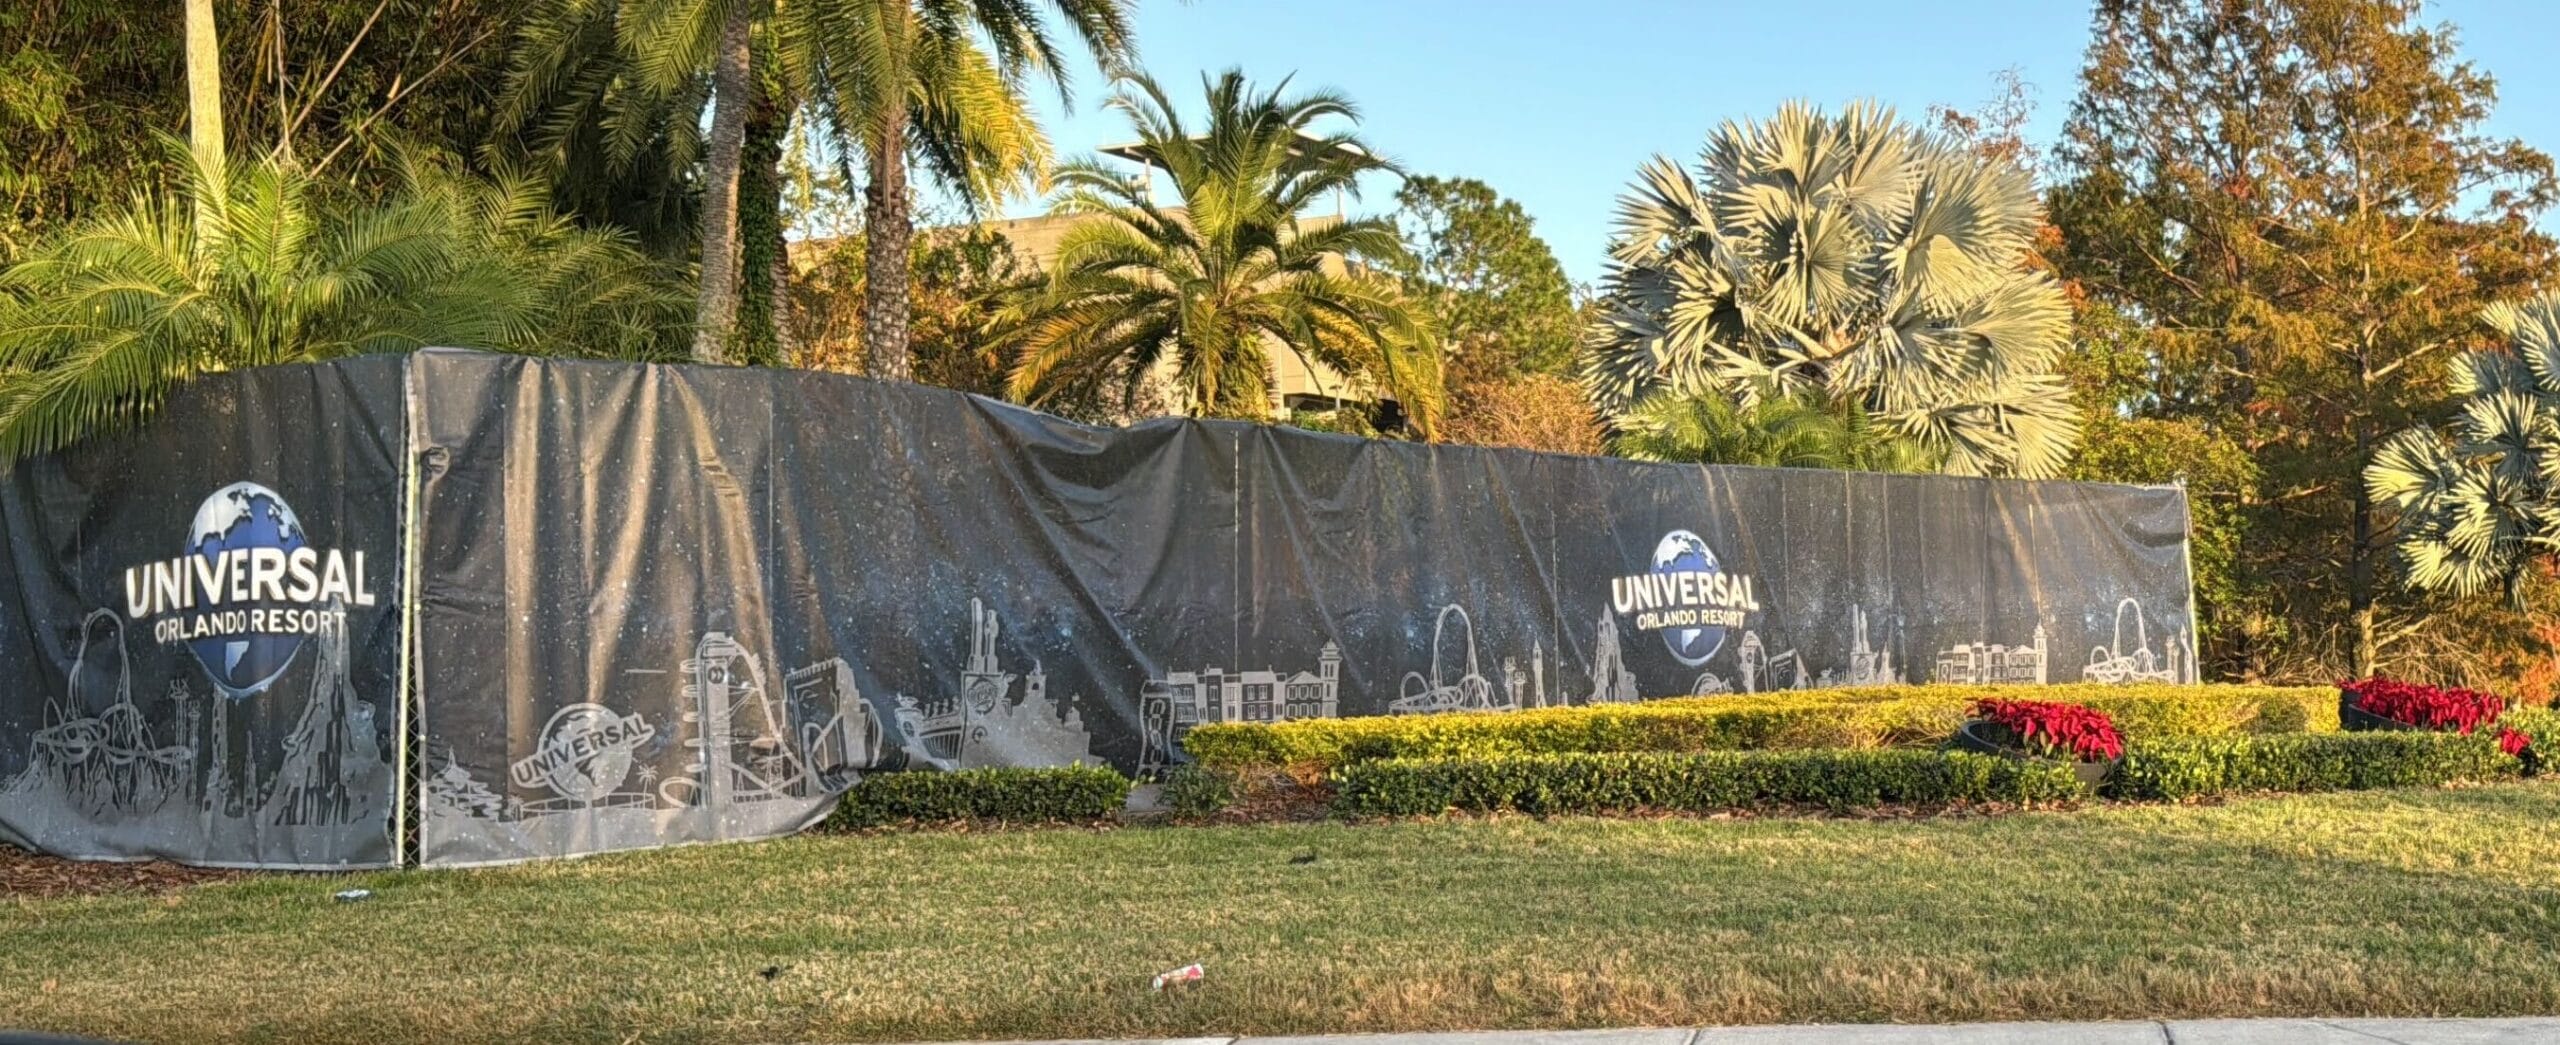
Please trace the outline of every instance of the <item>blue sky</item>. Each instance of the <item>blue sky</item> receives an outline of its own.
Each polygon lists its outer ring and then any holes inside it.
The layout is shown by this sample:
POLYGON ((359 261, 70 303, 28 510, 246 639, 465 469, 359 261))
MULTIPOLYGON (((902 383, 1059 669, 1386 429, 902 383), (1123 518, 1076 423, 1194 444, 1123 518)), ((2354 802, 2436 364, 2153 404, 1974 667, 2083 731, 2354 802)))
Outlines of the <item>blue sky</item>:
MULTIPOLYGON (((1705 0, 1580 0, 1571 4, 1518 0, 1141 0, 1136 26, 1142 62, 1181 99, 1196 99, 1198 72, 1238 65, 1258 81, 1295 73, 1297 84, 1338 88, 1362 105, 1364 137, 1416 173, 1475 176, 1523 203, 1573 279, 1587 281, 1599 275, 1613 200, 1642 161, 1656 152, 1687 160, 1712 128, 1726 119, 1765 114, 1792 97, 1832 107, 1858 97, 1875 97, 1917 118, 1934 102, 1972 109, 1994 94, 1996 72, 2014 66, 2036 90, 2039 105, 2030 132, 2050 144, 2069 106, 2088 28, 2088 5, 2067 0, 1830 0, 1820 3, 1705 0)), ((2429 5, 2425 19, 2458 25, 2464 55, 2500 79, 2502 98, 2491 130, 2560 151, 2560 71, 2551 68, 2553 42, 2560 39, 2560 3, 2454 0, 2429 5)), ((1090 69, 1083 69, 1071 112, 1044 90, 1045 121, 1061 157, 1129 138, 1123 119, 1100 106, 1108 91, 1090 69)), ((1353 208, 1383 210, 1392 204, 1388 183, 1353 208)), ((1010 214, 1038 213, 1039 201, 1010 206, 1010 214)))

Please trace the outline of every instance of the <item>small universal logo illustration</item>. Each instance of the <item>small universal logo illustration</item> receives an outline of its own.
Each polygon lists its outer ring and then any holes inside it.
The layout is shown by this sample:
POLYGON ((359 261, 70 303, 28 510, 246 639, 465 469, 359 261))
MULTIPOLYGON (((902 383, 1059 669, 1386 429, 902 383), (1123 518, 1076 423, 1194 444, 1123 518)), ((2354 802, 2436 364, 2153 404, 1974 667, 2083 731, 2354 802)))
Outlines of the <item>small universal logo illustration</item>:
POLYGON ((532 754, 511 764, 509 777, 519 788, 545 787, 572 806, 593 805, 615 794, 632 772, 636 749, 655 737, 655 729, 636 714, 621 714, 598 704, 580 703, 562 708, 547 722, 540 747, 532 754))
POLYGON ((1673 530, 1665 534, 1655 548, 1648 572, 1615 578, 1612 583, 1612 604, 1616 614, 1633 617, 1636 630, 1660 633, 1672 657, 1687 667, 1705 665, 1721 649, 1729 630, 1745 627, 1750 614, 1760 611, 1751 576, 1727 571, 1704 540, 1689 530, 1673 530))
POLYGON ((377 599, 367 580, 365 553, 313 547, 296 513, 277 492, 253 482, 237 482, 213 492, 197 509, 181 556, 126 568, 122 580, 129 619, 152 622, 156 641, 189 646, 219 690, 237 700, 273 686, 310 637, 346 627, 348 608, 372 607, 377 599))

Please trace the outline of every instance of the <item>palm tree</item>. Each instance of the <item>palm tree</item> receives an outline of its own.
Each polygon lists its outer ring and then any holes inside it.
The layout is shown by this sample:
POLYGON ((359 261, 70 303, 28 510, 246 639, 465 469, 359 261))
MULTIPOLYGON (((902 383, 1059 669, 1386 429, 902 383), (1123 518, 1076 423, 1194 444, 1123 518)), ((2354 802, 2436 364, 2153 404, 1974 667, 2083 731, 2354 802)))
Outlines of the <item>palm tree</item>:
MULTIPOLYGON (((664 111, 664 99, 698 95, 707 76, 712 117, 704 147, 701 272, 695 355, 706 361, 725 360, 737 306, 739 197, 748 116, 760 78, 788 99, 806 101, 845 155, 860 155, 867 173, 865 221, 868 256, 891 277, 866 285, 865 340, 871 374, 904 379, 911 370, 906 335, 907 285, 901 273, 913 236, 908 163, 920 159, 930 174, 971 203, 993 200, 1036 183, 1050 156, 1024 88, 1028 75, 1045 74, 1065 96, 1068 76, 1048 21, 1033 0, 822 0, 785 4, 770 0, 553 0, 543 35, 527 37, 540 53, 517 69, 518 99, 562 95, 570 112, 664 111), (576 28, 603 17, 615 21, 621 56, 635 68, 639 100, 598 106, 593 99, 632 93, 612 77, 593 77, 592 52, 579 52, 576 28), (778 66, 769 77, 754 67, 762 59, 778 66)), ((1127 21, 1132 0, 1048 0, 1050 5, 1109 70, 1132 57, 1127 21)))
POLYGON ((1723 395, 1750 409, 1768 390, 1851 403, 1942 460, 1946 472, 2044 477, 2058 474, 2077 438, 2077 418, 2053 364, 2071 332, 2067 301, 2051 279, 2024 266, 2041 211, 2029 176, 1897 122, 1888 110, 1857 103, 1835 117, 1792 103, 1767 122, 1728 123, 1710 137, 1695 175, 1657 156, 1623 199, 1598 316, 1585 342, 1583 378, 1605 420, 1618 425, 1653 395, 1723 395))
POLYGON ((1146 187, 1090 159, 1061 166, 1059 212, 1093 216, 1064 234, 1047 277, 1029 288, 1001 315, 999 335, 1018 355, 1010 392, 1026 403, 1118 383, 1124 401, 1132 401, 1158 360, 1172 357, 1177 387, 1192 415, 1267 419, 1271 351, 1278 347, 1370 381, 1399 400, 1419 432, 1432 435, 1442 401, 1435 338, 1392 280, 1343 260, 1391 256, 1402 247, 1391 220, 1371 217, 1326 224, 1300 222, 1299 211, 1331 193, 1355 193, 1363 172, 1391 169, 1348 132, 1314 133, 1309 126, 1329 118, 1356 119, 1356 108, 1339 94, 1255 92, 1237 70, 1205 81, 1208 125, 1195 137, 1155 81, 1139 75, 1110 104, 1128 116, 1151 162, 1166 172, 1186 206, 1181 213, 1159 207, 1146 187))
POLYGON ((335 205, 311 179, 286 161, 236 166, 225 179, 192 165, 183 190, 65 228, 0 276, 0 464, 137 422, 152 414, 171 388, 200 373, 441 345, 516 351, 663 358, 680 352, 688 312, 680 286, 616 234, 578 228, 551 211, 531 182, 520 177, 487 184, 413 162, 402 190, 381 204, 335 205))
POLYGON ((2509 350, 2473 352, 2451 361, 2449 391, 2465 399, 2449 439, 2424 425, 2403 432, 2384 443, 2364 471, 2372 499, 2399 511, 2398 547, 2407 582, 2413 587, 2467 596, 2496 585, 2516 602, 2530 568, 2560 546, 2560 295, 2546 295, 2520 305, 2500 304, 2487 309, 2483 318, 2509 339, 2509 350))
MULTIPOLYGON (((1048 163, 1048 145, 1019 86, 1026 73, 1046 73, 1063 98, 1067 95, 1066 69, 1045 19, 1028 0, 847 0, 850 18, 826 21, 822 31, 840 32, 845 48, 830 51, 817 72, 836 123, 857 144, 866 164, 864 234, 872 278, 866 283, 864 317, 866 368, 872 376, 905 380, 910 374, 908 261, 914 232, 907 165, 913 153, 937 179, 971 202, 993 200, 1035 180, 1048 163)), ((1050 0, 1059 15, 1107 71, 1120 72, 1134 56, 1127 20, 1134 0, 1050 0)))
POLYGON ((1936 471, 1942 463, 1923 446, 1880 425, 1855 402, 1830 403, 1808 395, 1765 392, 1747 406, 1730 397, 1713 394, 1691 396, 1651 395, 1622 420, 1612 446, 1620 456, 1649 461, 1710 463, 1858 471, 1911 473, 1936 471))

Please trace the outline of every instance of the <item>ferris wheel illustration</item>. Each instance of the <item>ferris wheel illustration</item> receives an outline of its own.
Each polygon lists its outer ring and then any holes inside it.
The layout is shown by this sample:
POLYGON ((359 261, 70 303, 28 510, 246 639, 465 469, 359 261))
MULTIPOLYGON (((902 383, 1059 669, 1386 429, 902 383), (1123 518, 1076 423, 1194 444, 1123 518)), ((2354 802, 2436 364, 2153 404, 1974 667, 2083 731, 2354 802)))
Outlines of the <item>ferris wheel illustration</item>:
POLYGON ((1392 714, 1427 714, 1466 710, 1492 710, 1506 706, 1495 702, 1493 685, 1481 673, 1471 617, 1457 604, 1449 604, 1440 611, 1435 623, 1432 646, 1432 660, 1428 677, 1418 672, 1406 672, 1400 684, 1398 698, 1390 704, 1392 714), (1447 629, 1453 614, 1465 632, 1465 674, 1452 680, 1444 679, 1443 655, 1447 629))

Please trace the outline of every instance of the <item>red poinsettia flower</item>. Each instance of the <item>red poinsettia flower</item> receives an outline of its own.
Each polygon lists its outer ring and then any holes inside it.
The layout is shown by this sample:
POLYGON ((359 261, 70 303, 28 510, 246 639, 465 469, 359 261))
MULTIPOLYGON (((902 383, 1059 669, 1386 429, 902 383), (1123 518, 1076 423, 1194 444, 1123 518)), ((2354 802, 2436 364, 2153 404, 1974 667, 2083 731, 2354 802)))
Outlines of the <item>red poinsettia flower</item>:
POLYGON ((2477 728, 2494 723, 2506 708, 2503 697, 2460 688, 2443 688, 2378 677, 2339 683, 2342 691, 2354 706, 2373 715, 2425 729, 2470 734, 2477 728))
POLYGON ((1971 714, 2009 730, 2028 747, 2078 761, 2101 761, 2121 758, 2124 748, 2122 739, 2108 714, 2082 705, 2041 701, 1982 699, 1973 704, 1971 714))
POLYGON ((2532 738, 2526 734, 2511 728, 2502 728, 2498 738, 2499 747, 2505 754, 2521 758, 2532 743, 2532 738))

